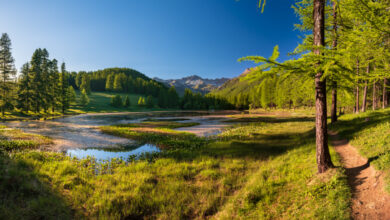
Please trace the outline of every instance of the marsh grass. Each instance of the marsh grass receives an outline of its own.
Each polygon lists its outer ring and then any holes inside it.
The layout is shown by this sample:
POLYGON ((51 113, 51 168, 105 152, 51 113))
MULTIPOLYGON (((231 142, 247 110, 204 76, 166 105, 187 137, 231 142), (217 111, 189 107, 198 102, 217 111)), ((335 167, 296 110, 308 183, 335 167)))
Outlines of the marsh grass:
MULTIPOLYGON (((9 163, 22 165, 15 166, 14 176, 19 177, 19 172, 31 173, 31 177, 44 187, 37 187, 42 191, 37 191, 35 197, 18 194, 19 189, 9 192, 8 188, 17 187, 10 181, 2 181, 2 203, 0 207, 8 213, 3 217, 17 218, 19 213, 12 214, 19 208, 26 207, 20 214, 25 218, 49 218, 53 216, 61 218, 73 217, 82 218, 129 219, 305 219, 349 219, 349 202, 350 194, 343 171, 338 168, 321 175, 316 175, 315 144, 313 137, 313 122, 297 121, 271 123, 260 120, 249 123, 237 125, 210 139, 201 138, 194 135, 156 126, 146 132, 138 127, 128 126, 108 126, 102 128, 104 132, 129 138, 164 144, 167 148, 151 160, 147 158, 129 161, 117 160, 100 163, 92 158, 78 160, 59 153, 28 150, 9 153, 0 172, 8 172, 9 163), (26 198, 27 202, 41 197, 42 202, 32 208, 19 200, 26 198), (6 202, 12 199, 12 206, 6 202), (47 205, 49 201, 57 206, 47 205), (15 200, 12 196, 19 198, 15 200)), ((17 184, 29 187, 34 187, 34 183, 30 181, 17 184)))

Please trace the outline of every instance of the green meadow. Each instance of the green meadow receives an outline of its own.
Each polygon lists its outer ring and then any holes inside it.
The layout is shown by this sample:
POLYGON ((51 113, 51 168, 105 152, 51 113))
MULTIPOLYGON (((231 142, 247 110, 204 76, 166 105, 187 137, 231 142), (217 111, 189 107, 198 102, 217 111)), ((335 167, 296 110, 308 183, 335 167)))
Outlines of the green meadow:
MULTIPOLYGON (((206 138, 197 137, 193 134, 171 130, 181 126, 190 126, 194 124, 165 121, 155 121, 128 125, 106 126, 101 127, 103 132, 154 144, 163 149, 160 153, 146 154, 142 155, 139 160, 113 160, 109 162, 98 162, 93 158, 81 159, 71 158, 62 154, 37 150, 41 144, 50 144, 50 139, 37 135, 31 136, 20 131, 3 127, 0 131, 2 139, 12 147, 2 148, 0 160, 1 188, 0 219, 17 218, 96 218, 117 219, 132 218, 155 219, 238 219, 242 218, 263 219, 350 219, 350 191, 342 168, 334 168, 321 175, 316 174, 314 129, 313 118, 292 117, 288 119, 276 117, 251 117, 249 122, 243 123, 244 118, 236 117, 231 119, 240 122, 219 135, 206 138)), ((335 163, 339 165, 336 153, 332 149, 331 153, 335 163)))

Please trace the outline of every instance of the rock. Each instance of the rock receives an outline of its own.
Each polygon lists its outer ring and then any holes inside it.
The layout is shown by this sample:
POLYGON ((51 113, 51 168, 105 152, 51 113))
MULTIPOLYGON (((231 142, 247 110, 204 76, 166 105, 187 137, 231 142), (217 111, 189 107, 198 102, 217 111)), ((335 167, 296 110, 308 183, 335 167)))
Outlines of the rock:
POLYGON ((374 209, 375 207, 375 203, 373 202, 370 203, 365 206, 369 208, 371 209, 374 209))

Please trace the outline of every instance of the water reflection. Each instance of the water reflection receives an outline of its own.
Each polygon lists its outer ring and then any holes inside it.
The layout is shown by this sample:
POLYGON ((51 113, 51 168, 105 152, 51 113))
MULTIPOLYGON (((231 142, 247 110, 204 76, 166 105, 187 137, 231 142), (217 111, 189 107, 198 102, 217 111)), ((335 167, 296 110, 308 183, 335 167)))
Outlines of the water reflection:
POLYGON ((88 157, 89 156, 94 157, 99 161, 106 160, 110 160, 113 158, 120 158, 124 160, 127 160, 131 155, 137 156, 141 155, 143 153, 148 153, 159 152, 160 150, 156 146, 149 144, 144 144, 144 145, 137 147, 134 150, 134 147, 114 148, 97 148, 75 149, 69 149, 65 152, 68 156, 75 157, 79 159, 83 159, 88 157))

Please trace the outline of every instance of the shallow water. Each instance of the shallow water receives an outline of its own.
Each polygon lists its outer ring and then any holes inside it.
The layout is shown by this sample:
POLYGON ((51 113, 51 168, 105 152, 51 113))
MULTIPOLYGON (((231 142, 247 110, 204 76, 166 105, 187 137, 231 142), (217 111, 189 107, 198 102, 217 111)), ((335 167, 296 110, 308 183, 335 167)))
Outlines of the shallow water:
POLYGON ((102 148, 98 148, 76 149, 70 149, 66 150, 66 154, 69 156, 78 158, 79 159, 88 158, 86 157, 91 156, 95 157, 98 161, 106 160, 110 160, 113 158, 120 158, 126 161, 129 157, 129 156, 133 156, 133 155, 137 157, 143 153, 159 152, 161 150, 160 149, 153 145, 149 144, 145 144, 143 145, 138 147, 134 149, 135 148, 126 149, 126 148, 116 151, 112 151, 112 149, 102 148))
POLYGON ((227 116, 216 113, 188 112, 149 112, 147 113, 110 113, 86 114, 66 117, 43 121, 17 121, 2 123, 9 127, 20 129, 28 133, 32 133, 47 136, 53 139, 54 145, 49 147, 51 150, 63 152, 76 157, 81 158, 88 156, 93 156, 98 159, 107 159, 115 157, 125 157, 146 152, 153 152, 159 149, 153 145, 144 145, 140 146, 135 141, 102 133, 99 129, 99 126, 108 125, 132 123, 137 123, 149 118, 160 119, 167 119, 188 122, 197 122, 201 125, 175 129, 182 131, 190 132, 200 136, 208 136, 217 134, 223 130, 228 124, 223 122, 227 116), (114 152, 114 150, 119 147, 125 150, 114 152), (133 147, 138 145, 138 149, 133 147))

